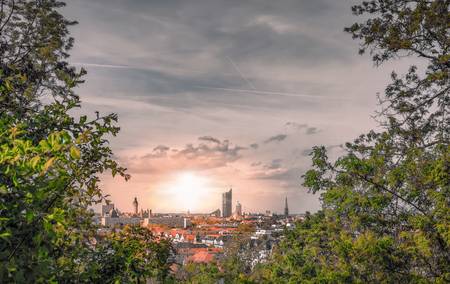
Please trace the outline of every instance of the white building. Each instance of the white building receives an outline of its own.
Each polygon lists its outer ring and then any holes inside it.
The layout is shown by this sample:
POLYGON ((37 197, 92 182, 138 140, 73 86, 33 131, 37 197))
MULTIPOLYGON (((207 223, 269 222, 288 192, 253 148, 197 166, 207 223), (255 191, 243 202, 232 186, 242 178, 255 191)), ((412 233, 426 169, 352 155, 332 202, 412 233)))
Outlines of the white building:
POLYGON ((147 226, 151 224, 165 225, 170 227, 179 228, 186 228, 192 225, 192 223, 190 219, 183 217, 152 217, 148 218, 144 218, 142 224, 143 226, 147 226))

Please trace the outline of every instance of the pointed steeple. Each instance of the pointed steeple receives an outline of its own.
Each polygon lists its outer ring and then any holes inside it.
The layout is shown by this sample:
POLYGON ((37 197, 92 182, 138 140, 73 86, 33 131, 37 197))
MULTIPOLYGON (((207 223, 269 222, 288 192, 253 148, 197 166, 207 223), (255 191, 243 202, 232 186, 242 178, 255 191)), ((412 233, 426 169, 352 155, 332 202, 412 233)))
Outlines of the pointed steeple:
POLYGON ((287 196, 285 199, 285 203, 284 214, 287 218, 289 216, 289 212, 288 205, 287 196))
POLYGON ((138 203, 137 198, 136 196, 133 202, 134 214, 137 215, 138 215, 138 203))

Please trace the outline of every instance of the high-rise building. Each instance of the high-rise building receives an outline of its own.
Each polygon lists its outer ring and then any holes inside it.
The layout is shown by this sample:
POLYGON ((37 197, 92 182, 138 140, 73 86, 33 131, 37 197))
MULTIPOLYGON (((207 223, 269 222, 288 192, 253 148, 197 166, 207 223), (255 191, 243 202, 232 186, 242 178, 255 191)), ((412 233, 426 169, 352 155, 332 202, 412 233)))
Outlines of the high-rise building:
POLYGON ((137 198, 136 196, 133 202, 134 212, 135 215, 138 215, 138 203, 137 198))
POLYGON ((242 205, 238 202, 240 201, 237 201, 236 208, 235 212, 237 216, 242 216, 242 205))
POLYGON ((228 191, 223 193, 222 196, 222 217, 226 218, 231 216, 232 214, 232 189, 231 189, 228 191))
POLYGON ((285 203, 284 214, 287 218, 289 216, 289 212, 288 205, 287 196, 285 199, 285 203))

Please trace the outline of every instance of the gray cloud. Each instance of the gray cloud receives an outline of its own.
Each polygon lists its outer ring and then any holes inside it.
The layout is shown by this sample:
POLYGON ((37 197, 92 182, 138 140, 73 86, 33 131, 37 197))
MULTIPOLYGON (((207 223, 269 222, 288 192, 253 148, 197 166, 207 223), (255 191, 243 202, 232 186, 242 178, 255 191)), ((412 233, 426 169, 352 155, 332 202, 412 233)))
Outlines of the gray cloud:
POLYGON ((250 147, 253 149, 258 149, 259 145, 257 143, 253 143, 249 145, 251 146, 250 147))
POLYGON ((319 129, 316 127, 312 127, 305 123, 289 122, 288 121, 285 125, 288 127, 293 129, 297 131, 303 131, 304 129, 304 133, 307 135, 311 135, 315 134, 319 132, 319 129))
POLYGON ((213 142, 208 144, 206 143, 201 143, 196 146, 192 144, 187 144, 184 149, 177 151, 176 157, 180 158, 184 158, 197 160, 206 159, 216 162, 218 166, 223 165, 229 162, 233 162, 241 157, 240 152, 247 148, 238 146, 234 146, 227 140, 220 141, 220 140, 207 136, 205 137, 200 137, 199 140, 202 141, 213 142))
POLYGON ((81 23, 72 29, 77 41, 73 62, 85 62, 102 91, 97 95, 119 96, 134 94, 132 99, 179 109, 230 107, 239 108, 247 107, 256 108, 260 107, 301 108, 318 104, 302 97, 285 97, 281 100, 276 99, 280 94, 288 92, 314 97, 323 96, 329 99, 329 86, 322 81, 318 83, 298 78, 290 79, 286 76, 274 76, 259 72, 263 70, 275 70, 289 66, 292 70, 329 63, 333 61, 346 62, 351 58, 345 53, 349 48, 331 35, 342 32, 342 28, 335 23, 339 18, 329 16, 337 11, 342 11, 348 7, 330 0, 311 1, 297 1, 289 0, 275 5, 267 0, 263 5, 250 1, 240 1, 238 5, 231 5, 227 0, 186 2, 180 1, 168 1, 72 0, 64 10, 70 18, 76 19, 81 23), (252 93, 239 93, 222 90, 227 89, 257 89, 252 93), (197 88, 201 86, 223 88, 215 90, 197 88))
POLYGON ((279 169, 282 167, 282 159, 273 159, 271 162, 271 163, 264 165, 264 169, 265 168, 270 170, 279 169))
POLYGON ((276 142, 280 142, 286 139, 287 137, 287 135, 285 134, 278 134, 280 135, 276 135, 269 138, 264 141, 265 144, 276 142))
POLYGON ((249 165, 252 167, 256 167, 261 165, 263 163, 261 162, 254 162, 249 165))
POLYGON ((291 167, 289 168, 282 167, 272 170, 261 170, 253 173, 250 176, 251 179, 260 180, 266 180, 281 181, 288 187, 296 187, 300 185, 301 177, 303 170, 298 167, 291 167))
POLYGON ((307 128, 305 133, 308 135, 310 135, 318 133, 320 131, 315 127, 309 127, 307 128))
POLYGON ((217 144, 221 145, 219 144, 223 143, 218 139, 210 136, 201 136, 203 137, 199 137, 198 140, 202 141, 211 142, 217 144))
POLYGON ((227 166, 228 164, 236 161, 242 157, 241 152, 247 148, 236 145, 234 145, 227 140, 222 140, 209 136, 203 136, 198 138, 199 144, 193 144, 191 143, 182 148, 171 148, 164 145, 160 145, 154 148, 151 152, 139 157, 129 157, 121 159, 133 173, 154 173, 167 172, 184 169, 189 170, 208 170, 227 166))
POLYGON ((301 130, 308 127, 308 124, 293 122, 287 122, 285 125, 292 128, 296 130, 301 130))
POLYGON ((158 145, 158 146, 154 148, 152 152, 144 155, 143 158, 145 159, 150 158, 150 159, 166 157, 167 155, 167 153, 170 149, 171 148, 164 145, 158 145))

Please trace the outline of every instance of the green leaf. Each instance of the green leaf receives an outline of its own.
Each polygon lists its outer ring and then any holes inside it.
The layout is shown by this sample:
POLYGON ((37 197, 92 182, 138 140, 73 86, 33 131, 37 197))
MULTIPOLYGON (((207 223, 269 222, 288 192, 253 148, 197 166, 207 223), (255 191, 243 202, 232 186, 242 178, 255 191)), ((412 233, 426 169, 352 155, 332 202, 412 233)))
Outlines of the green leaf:
POLYGON ((11 236, 11 233, 9 232, 2 232, 4 233, 0 233, 0 238, 5 239, 11 236))
POLYGON ((40 160, 40 156, 37 156, 33 157, 30 161, 30 163, 33 169, 37 169, 36 168, 40 160))

